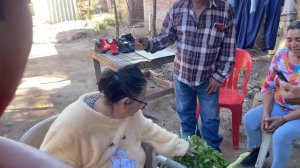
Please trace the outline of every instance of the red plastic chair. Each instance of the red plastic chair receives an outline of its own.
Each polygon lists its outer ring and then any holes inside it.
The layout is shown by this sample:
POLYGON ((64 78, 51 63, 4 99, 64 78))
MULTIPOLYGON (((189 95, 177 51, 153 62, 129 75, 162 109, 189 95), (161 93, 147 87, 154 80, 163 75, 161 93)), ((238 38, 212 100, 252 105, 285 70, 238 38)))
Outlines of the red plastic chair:
MULTIPOLYGON (((246 51, 242 49, 237 48, 236 50, 235 63, 234 67, 231 72, 229 78, 225 81, 223 83, 220 90, 219 107, 227 108, 231 110, 232 114, 232 136, 233 148, 238 150, 239 146, 239 129, 241 124, 242 114, 242 105, 244 101, 245 95, 246 97, 247 86, 251 71, 252 63, 252 58, 250 54, 246 51), (238 82, 244 81, 242 86, 243 86, 242 90, 238 90, 238 82), (242 69, 246 69, 246 71, 244 75, 242 75, 241 70, 244 70, 242 69), (239 78, 243 76, 244 78, 242 79, 239 78)), ((197 117, 198 118, 200 114, 200 106, 198 102, 197 104, 197 109, 196 113, 197 117)))

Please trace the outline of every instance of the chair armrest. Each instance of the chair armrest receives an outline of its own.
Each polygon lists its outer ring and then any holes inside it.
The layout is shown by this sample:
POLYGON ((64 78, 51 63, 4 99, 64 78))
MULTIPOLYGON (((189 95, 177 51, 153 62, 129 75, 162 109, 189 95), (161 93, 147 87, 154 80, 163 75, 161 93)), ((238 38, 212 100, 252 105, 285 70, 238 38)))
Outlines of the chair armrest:
POLYGON ((186 166, 184 166, 177 162, 173 160, 160 155, 156 156, 155 159, 156 163, 160 163, 159 162, 166 166, 170 168, 186 168, 186 166))

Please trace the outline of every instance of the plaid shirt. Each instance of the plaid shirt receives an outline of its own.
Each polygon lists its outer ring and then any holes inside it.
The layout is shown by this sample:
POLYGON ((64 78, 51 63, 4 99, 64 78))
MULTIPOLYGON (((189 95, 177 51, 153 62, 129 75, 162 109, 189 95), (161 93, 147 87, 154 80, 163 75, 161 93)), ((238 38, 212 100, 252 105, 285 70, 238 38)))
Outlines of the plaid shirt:
POLYGON ((197 86, 211 77, 222 83, 229 75, 234 63, 235 49, 235 26, 233 9, 227 1, 221 0, 211 0, 209 5, 200 15, 198 22, 193 9, 193 5, 191 0, 177 0, 167 14, 163 24, 161 33, 156 37, 150 40, 150 46, 148 50, 153 53, 177 42, 177 50, 174 62, 174 74, 178 79, 180 81, 191 86, 197 86))

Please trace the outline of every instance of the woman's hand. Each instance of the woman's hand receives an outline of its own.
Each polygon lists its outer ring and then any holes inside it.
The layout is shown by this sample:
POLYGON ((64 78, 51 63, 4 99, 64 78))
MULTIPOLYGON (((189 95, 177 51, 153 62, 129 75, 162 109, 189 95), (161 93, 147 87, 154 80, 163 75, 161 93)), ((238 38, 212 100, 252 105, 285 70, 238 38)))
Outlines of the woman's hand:
POLYGON ((195 155, 196 151, 191 147, 189 147, 185 155, 188 156, 194 157, 193 156, 195 155))
POLYGON ((290 91, 290 86, 288 85, 291 85, 283 81, 279 81, 280 89, 280 93, 283 99, 285 99, 289 97, 290 91))
POLYGON ((282 88, 287 91, 291 92, 293 94, 299 95, 300 93, 300 88, 297 86, 291 84, 284 81, 281 81, 280 79, 279 83, 281 88, 282 88))
POLYGON ((280 126, 285 122, 283 117, 281 116, 275 116, 277 117, 273 117, 265 119, 265 122, 269 124, 265 124, 264 131, 267 133, 272 133, 280 126))
POLYGON ((269 123, 267 121, 269 120, 270 116, 268 115, 263 115, 261 123, 261 130, 265 131, 266 132, 265 128, 268 128, 269 127, 269 123))
POLYGON ((298 86, 290 85, 292 84, 283 81, 279 81, 280 89, 280 93, 285 102, 285 103, 292 104, 300 104, 300 87, 298 86))

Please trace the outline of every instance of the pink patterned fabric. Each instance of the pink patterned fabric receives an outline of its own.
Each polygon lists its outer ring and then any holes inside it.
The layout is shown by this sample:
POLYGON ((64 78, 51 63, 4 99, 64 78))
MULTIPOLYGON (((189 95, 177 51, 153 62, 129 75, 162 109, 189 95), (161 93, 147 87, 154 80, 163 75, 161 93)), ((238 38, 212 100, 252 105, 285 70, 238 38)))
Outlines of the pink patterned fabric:
POLYGON ((279 84, 279 80, 280 80, 276 74, 273 69, 273 67, 277 67, 284 75, 291 85, 299 85, 300 81, 300 65, 295 65, 289 62, 288 57, 288 50, 289 49, 285 48, 281 50, 274 56, 270 66, 268 75, 267 75, 262 84, 262 91, 263 95, 268 94, 273 94, 274 92, 274 98, 275 102, 282 106, 286 111, 292 111, 300 108, 300 105, 292 105, 284 103, 283 99, 280 93, 279 84))

